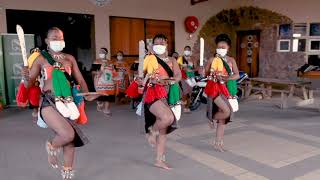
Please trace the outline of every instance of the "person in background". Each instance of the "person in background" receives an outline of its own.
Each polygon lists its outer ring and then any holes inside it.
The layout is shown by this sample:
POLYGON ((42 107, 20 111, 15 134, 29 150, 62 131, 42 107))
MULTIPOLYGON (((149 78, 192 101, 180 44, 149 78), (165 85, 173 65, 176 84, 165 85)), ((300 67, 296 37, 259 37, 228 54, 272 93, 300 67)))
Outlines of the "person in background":
POLYGON ((171 56, 172 57, 176 59, 176 61, 179 57, 179 54, 177 52, 173 52, 171 56))
POLYGON ((117 87, 116 91, 117 97, 118 97, 120 102, 124 103, 126 99, 125 95, 127 88, 129 85, 129 66, 124 60, 124 54, 122 51, 118 51, 117 54, 117 60, 114 65, 115 65, 115 67, 117 75, 117 87))
POLYGON ((111 62, 111 61, 107 59, 108 50, 105 48, 101 48, 99 51, 99 57, 92 65, 92 72, 94 84, 96 92, 100 93, 105 94, 104 96, 100 96, 97 100, 97 111, 99 112, 103 112, 107 117, 111 117, 112 114, 110 108, 110 103, 115 101, 115 85, 114 81, 115 71, 114 66, 111 62))
POLYGON ((189 106, 190 108, 190 102, 191 98, 192 90, 195 84, 196 83, 194 78, 195 76, 195 64, 194 60, 191 55, 192 55, 191 47, 189 46, 185 46, 183 56, 179 57, 177 61, 180 66, 182 75, 181 87, 183 92, 183 99, 182 97, 184 104, 184 111, 185 113, 189 113, 190 111, 189 106))

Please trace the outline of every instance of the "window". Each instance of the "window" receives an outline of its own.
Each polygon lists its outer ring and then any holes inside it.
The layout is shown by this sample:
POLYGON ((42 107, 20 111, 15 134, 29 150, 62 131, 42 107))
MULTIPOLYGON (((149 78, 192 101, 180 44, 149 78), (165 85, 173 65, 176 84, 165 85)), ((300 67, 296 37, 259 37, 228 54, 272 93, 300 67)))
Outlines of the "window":
POLYGON ((289 39, 285 40, 278 40, 278 44, 277 51, 280 52, 290 52, 290 46, 291 44, 289 39))

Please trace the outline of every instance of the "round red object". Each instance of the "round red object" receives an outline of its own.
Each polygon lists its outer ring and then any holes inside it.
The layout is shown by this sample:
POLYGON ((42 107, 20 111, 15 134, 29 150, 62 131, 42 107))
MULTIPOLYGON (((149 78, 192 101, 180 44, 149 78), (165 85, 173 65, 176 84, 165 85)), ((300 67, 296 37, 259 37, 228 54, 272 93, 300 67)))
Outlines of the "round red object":
POLYGON ((199 27, 199 20, 194 16, 189 16, 185 19, 185 23, 186 31, 189 33, 194 33, 199 27))

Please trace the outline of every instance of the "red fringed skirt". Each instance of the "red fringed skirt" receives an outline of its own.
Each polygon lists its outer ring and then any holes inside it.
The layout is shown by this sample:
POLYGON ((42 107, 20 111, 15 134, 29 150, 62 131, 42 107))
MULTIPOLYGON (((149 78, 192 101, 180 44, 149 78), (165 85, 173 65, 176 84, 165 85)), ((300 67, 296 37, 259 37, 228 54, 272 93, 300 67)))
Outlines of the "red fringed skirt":
POLYGON ((127 90, 126 91, 127 96, 131 98, 135 98, 139 97, 138 87, 138 83, 135 81, 133 81, 129 86, 127 90))
POLYGON ((146 104, 152 103, 157 100, 165 98, 167 98, 168 93, 165 87, 165 86, 160 85, 156 84, 154 85, 153 85, 149 87, 147 87, 147 88, 144 101, 145 101, 146 104))
POLYGON ((227 98, 231 96, 228 90, 226 85, 224 84, 218 83, 220 82, 215 82, 211 80, 208 80, 207 83, 206 87, 204 91, 208 97, 215 98, 221 94, 223 94, 226 98, 227 96, 227 98))

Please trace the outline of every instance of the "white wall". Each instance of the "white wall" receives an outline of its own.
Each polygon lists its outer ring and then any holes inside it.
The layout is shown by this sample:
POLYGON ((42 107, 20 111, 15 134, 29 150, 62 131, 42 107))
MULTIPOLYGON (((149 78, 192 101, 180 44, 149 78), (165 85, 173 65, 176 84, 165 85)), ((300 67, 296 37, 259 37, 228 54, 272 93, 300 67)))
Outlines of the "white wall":
POLYGON ((51 11, 77 13, 85 13, 95 15, 95 37, 97 49, 103 46, 110 48, 109 16, 113 16, 134 17, 156 19, 167 20, 171 20, 175 22, 175 32, 176 50, 181 53, 184 46, 187 45, 192 45, 196 39, 198 31, 191 40, 187 40, 188 35, 185 31, 184 24, 184 20, 186 16, 193 15, 199 18, 202 26, 205 23, 207 19, 224 9, 253 5, 275 11, 286 15, 297 22, 320 22, 320 12, 318 8, 320 7, 320 0, 218 0, 212 0, 193 6, 190 5, 190 0, 113 0, 112 4, 102 8, 96 6, 91 2, 94 0, 0 0, 0 33, 6 32, 6 24, 5 9, 19 9, 28 10, 51 11))
POLYGON ((189 0, 113 0, 112 4, 101 8, 96 6, 91 1, 93 0, 30 0, 0 0, 0 32, 6 32, 6 24, 5 9, 21 9, 28 10, 51 11, 77 13, 86 13, 95 15, 95 37, 97 49, 103 46, 110 48, 109 16, 116 16, 131 17, 146 18, 164 20, 171 20, 175 22, 175 32, 176 50, 182 52, 183 47, 186 45, 192 45, 198 35, 196 33, 191 40, 187 40, 188 35, 185 31, 184 22, 185 17, 191 15, 197 16, 202 24, 211 16, 217 13, 222 9, 228 6, 228 0, 214 4, 214 1, 205 2, 195 6, 191 6, 189 0))

